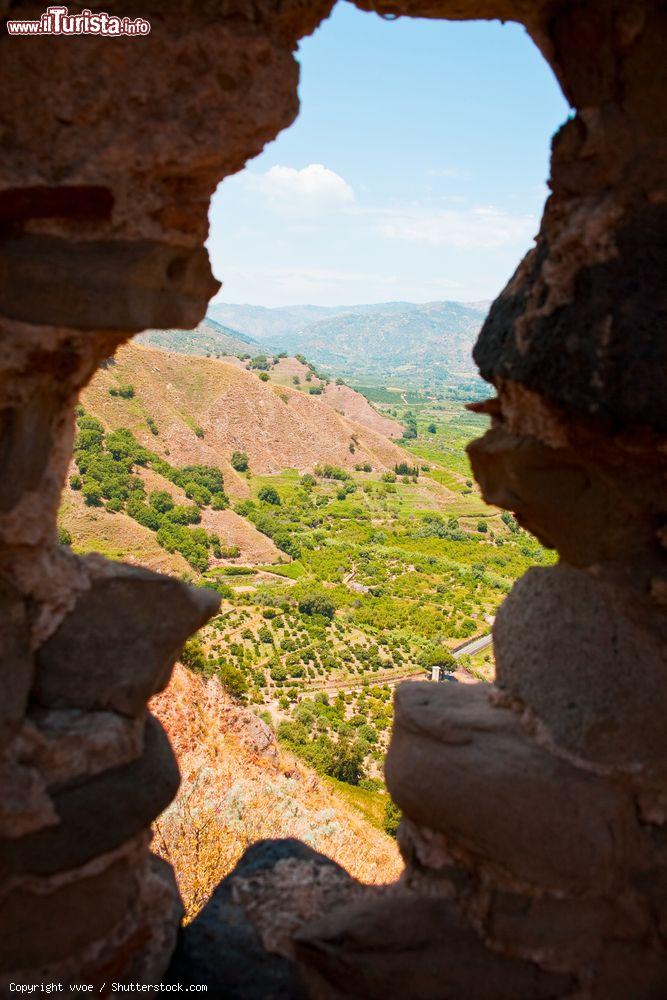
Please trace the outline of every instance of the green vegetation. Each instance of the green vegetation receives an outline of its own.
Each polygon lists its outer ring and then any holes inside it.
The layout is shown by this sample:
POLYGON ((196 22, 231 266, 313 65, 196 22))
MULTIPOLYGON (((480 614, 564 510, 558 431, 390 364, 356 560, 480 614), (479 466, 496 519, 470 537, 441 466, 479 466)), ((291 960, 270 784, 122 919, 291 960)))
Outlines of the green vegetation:
MULTIPOLYGON (((453 652, 467 638, 488 633, 492 616, 516 579, 531 565, 549 563, 553 557, 508 514, 486 506, 472 478, 464 445, 484 431, 486 421, 450 399, 417 392, 385 390, 390 402, 376 402, 376 407, 405 426, 404 457, 387 465, 359 461, 353 471, 324 461, 310 473, 287 469, 276 475, 248 475, 249 497, 235 503, 234 511, 275 542, 283 561, 272 565, 229 565, 241 552, 202 527, 202 511, 228 506, 221 470, 211 466, 175 466, 138 443, 129 430, 107 431, 97 419, 79 410, 74 472, 69 483, 87 505, 125 514, 152 531, 161 547, 185 556, 197 581, 216 590, 222 597, 221 612, 185 648, 182 659, 196 672, 217 677, 232 696, 270 714, 281 742, 371 811, 376 825, 394 835, 401 814, 382 789, 381 770, 393 719, 392 694, 397 681, 408 677, 427 679, 436 664, 449 674, 464 670, 482 682, 494 677, 491 650, 469 657, 453 652), (150 469, 164 479, 164 487, 145 487, 141 469, 150 469)), ((236 472, 248 473, 248 455, 240 450, 230 457, 236 472)))
POLYGON ((248 455, 244 452, 236 451, 232 454, 230 462, 233 468, 239 472, 245 472, 248 470, 249 462, 248 455))
POLYGON ((193 465, 178 469, 141 445, 130 431, 122 427, 107 433, 100 421, 80 410, 77 420, 78 431, 74 447, 74 460, 80 473, 70 477, 71 489, 80 490, 87 506, 103 506, 111 513, 123 512, 156 534, 157 542, 169 552, 179 552, 200 574, 208 568, 211 555, 221 558, 222 551, 219 537, 198 527, 189 527, 201 521, 200 509, 210 505, 220 508, 228 505, 222 474, 214 467, 193 465), (148 498, 138 470, 142 467, 150 467, 184 491, 186 496, 194 502, 189 505, 177 505, 168 491, 153 491, 148 498))

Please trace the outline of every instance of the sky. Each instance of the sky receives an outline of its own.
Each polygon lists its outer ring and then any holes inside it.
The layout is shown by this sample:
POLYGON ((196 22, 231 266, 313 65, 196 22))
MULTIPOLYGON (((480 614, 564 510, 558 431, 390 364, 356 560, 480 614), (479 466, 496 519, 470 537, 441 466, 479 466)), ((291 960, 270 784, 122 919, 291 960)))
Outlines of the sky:
POLYGON ((472 302, 496 297, 534 240, 546 194, 550 140, 570 111, 547 64, 522 26, 494 22, 450 22, 403 18, 389 21, 339 1, 331 17, 299 47, 301 112, 298 119, 238 174, 223 181, 212 201, 209 246, 215 276, 224 283, 216 301, 272 306, 303 304, 340 305, 401 300, 421 302, 443 299, 472 302))

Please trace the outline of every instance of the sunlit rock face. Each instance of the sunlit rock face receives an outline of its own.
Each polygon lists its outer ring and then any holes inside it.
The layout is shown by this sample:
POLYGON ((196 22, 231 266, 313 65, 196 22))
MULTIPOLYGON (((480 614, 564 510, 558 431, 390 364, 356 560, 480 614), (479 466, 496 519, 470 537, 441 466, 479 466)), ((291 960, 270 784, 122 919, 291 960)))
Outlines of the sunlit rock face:
MULTIPOLYGON (((230 996, 327 996, 457 998, 654 998, 667 993, 666 741, 663 734, 666 681, 666 392, 664 319, 665 229, 665 10, 657 0, 360 0, 357 6, 390 15, 513 19, 525 23, 576 112, 554 138, 549 198, 537 242, 492 308, 474 353, 481 372, 495 389, 491 429, 469 452, 486 499, 507 509, 562 557, 558 567, 532 571, 518 583, 495 622, 497 687, 407 686, 400 692, 386 778, 405 816, 399 837, 407 868, 401 882, 385 889, 362 887, 301 845, 267 845, 247 859, 180 940, 169 979, 196 982, 201 969, 230 996)), ((298 109, 295 45, 328 15, 334 0, 227 0, 118 3, 113 12, 149 18, 154 28, 146 38, 0 39, 2 161, 0 165, 0 867, 0 990, 12 982, 161 980, 174 950, 182 907, 169 868, 150 855, 147 830, 175 793, 179 778, 168 743, 144 706, 163 687, 182 642, 216 610, 213 602, 157 575, 75 556, 56 545, 55 516, 71 452, 76 398, 103 359, 140 328, 194 326, 217 288, 203 247, 210 194, 294 119, 298 109)), ((42 8, 13 4, 12 15, 38 16, 42 8)))

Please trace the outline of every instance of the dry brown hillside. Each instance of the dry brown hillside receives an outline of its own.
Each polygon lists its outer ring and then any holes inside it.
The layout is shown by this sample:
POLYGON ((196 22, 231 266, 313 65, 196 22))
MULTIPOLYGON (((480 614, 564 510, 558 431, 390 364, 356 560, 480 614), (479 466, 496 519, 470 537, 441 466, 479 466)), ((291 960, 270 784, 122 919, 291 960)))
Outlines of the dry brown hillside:
POLYGON ((322 397, 327 404, 350 419, 372 430, 389 438, 400 439, 403 435, 403 427, 399 422, 383 416, 374 409, 365 397, 347 385, 330 383, 324 389, 322 397))
POLYGON ((289 467, 311 472, 319 462, 351 468, 358 463, 370 462, 374 469, 388 469, 406 457, 401 449, 376 430, 364 426, 339 414, 321 398, 259 380, 257 374, 219 360, 175 354, 130 343, 119 350, 113 363, 99 371, 83 395, 83 406, 110 428, 129 426, 139 441, 177 466, 192 463, 217 465, 223 472, 228 492, 240 497, 248 494, 247 480, 233 471, 228 461, 235 450, 247 452, 252 473, 274 473, 289 467), (109 393, 123 386, 133 386, 134 396, 128 399, 109 393), (152 419, 159 432, 153 436, 147 424, 152 419))
POLYGON ((271 730, 249 710, 236 706, 214 678, 205 680, 177 664, 169 687, 149 705, 168 733, 180 767, 182 782, 177 798, 155 824, 154 849, 173 864, 189 918, 194 916, 220 880, 232 869, 250 842, 267 837, 298 837, 342 864, 352 875, 368 883, 392 882, 403 868, 395 841, 372 825, 329 784, 277 746, 271 730))
MULTIPOLYGON (((399 422, 383 416, 374 409, 365 396, 345 384, 328 384, 313 374, 310 368, 296 357, 279 358, 269 371, 270 379, 275 384, 292 387, 295 377, 304 391, 308 388, 307 376, 310 376, 312 386, 322 386, 323 392, 319 398, 338 412, 353 421, 388 438, 399 439, 403 434, 403 427, 399 422)), ((222 360, 248 371, 249 361, 241 361, 238 357, 230 356, 222 360)))

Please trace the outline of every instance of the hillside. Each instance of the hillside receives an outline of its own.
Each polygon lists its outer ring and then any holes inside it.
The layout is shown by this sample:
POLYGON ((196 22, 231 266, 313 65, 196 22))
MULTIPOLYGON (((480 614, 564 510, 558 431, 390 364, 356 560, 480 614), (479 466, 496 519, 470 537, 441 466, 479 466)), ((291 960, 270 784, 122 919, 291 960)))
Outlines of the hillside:
POLYGON ((338 372, 360 374, 414 373, 425 365, 437 365, 439 369, 466 374, 475 370, 471 358, 471 350, 486 313, 483 303, 434 302, 423 304, 397 302, 335 308, 315 307, 292 307, 272 310, 218 303, 211 307, 211 315, 227 322, 261 340, 271 341, 272 349, 303 354, 313 361, 338 372))
POLYGON ((172 329, 144 331, 135 338, 135 343, 139 343, 181 353, 196 355, 211 355, 215 356, 243 354, 249 352, 256 353, 259 346, 253 338, 236 330, 225 326, 210 318, 206 318, 193 330, 172 329))
POLYGON ((256 373, 218 360, 179 355, 131 343, 119 350, 113 363, 100 370, 81 398, 85 410, 100 419, 106 428, 128 427, 140 443, 178 466, 195 463, 218 466, 224 474, 226 490, 233 496, 248 496, 248 480, 233 470, 229 460, 235 450, 247 453, 252 474, 276 473, 288 468, 311 472, 319 463, 331 463, 351 470, 358 463, 369 462, 375 469, 389 469, 405 458, 404 452, 381 434, 342 416, 319 398, 288 387, 260 381, 256 373), (119 392, 125 386, 132 387, 131 399, 110 392, 119 392), (150 420, 158 433, 150 431, 150 420))
MULTIPOLYGON (((279 748, 269 727, 248 709, 240 707, 228 696, 214 677, 206 680, 177 665, 168 688, 149 705, 168 733, 183 777, 177 798, 155 824, 154 849, 173 865, 186 907, 186 917, 192 919, 218 883, 234 866, 250 842, 266 837, 298 837, 343 865, 353 876, 371 884, 394 881, 403 867, 395 841, 371 824, 343 795, 287 752, 279 748)), ((387 796, 375 793, 381 805, 387 796)))

